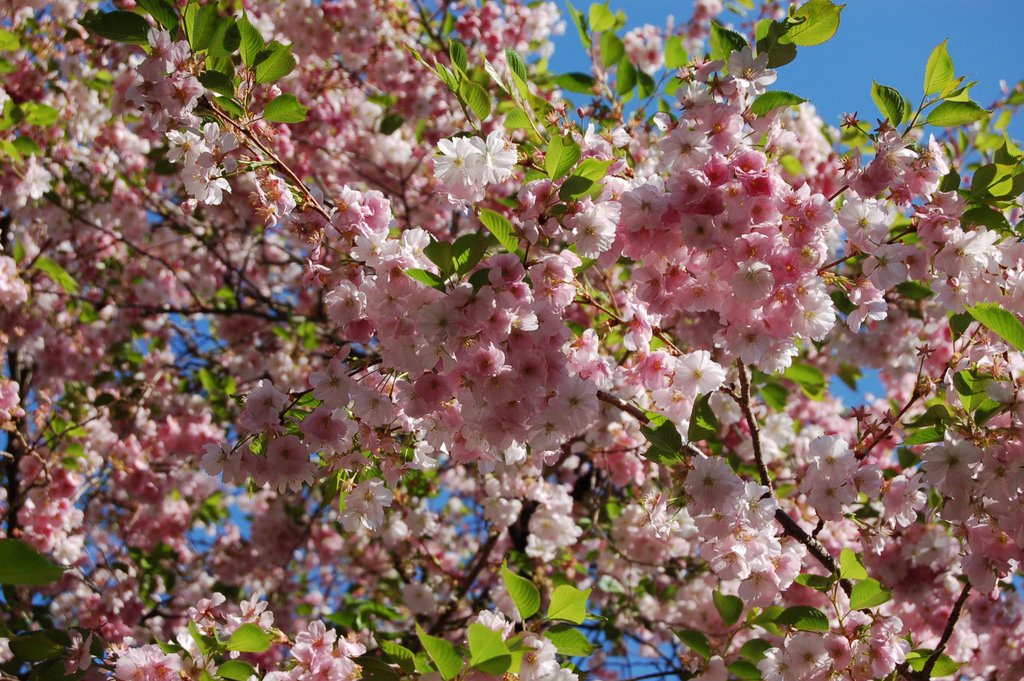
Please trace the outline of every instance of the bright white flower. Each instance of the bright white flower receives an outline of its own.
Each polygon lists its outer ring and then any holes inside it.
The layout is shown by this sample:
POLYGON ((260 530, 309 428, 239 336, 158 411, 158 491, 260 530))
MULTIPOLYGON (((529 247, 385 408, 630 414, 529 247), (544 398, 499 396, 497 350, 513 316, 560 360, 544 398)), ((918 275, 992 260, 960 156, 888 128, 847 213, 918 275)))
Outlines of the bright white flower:
POLYGON ((506 181, 511 175, 517 159, 516 146, 505 139, 498 130, 490 132, 485 141, 475 137, 471 139, 471 143, 480 153, 483 167, 482 178, 485 183, 497 183, 506 181))

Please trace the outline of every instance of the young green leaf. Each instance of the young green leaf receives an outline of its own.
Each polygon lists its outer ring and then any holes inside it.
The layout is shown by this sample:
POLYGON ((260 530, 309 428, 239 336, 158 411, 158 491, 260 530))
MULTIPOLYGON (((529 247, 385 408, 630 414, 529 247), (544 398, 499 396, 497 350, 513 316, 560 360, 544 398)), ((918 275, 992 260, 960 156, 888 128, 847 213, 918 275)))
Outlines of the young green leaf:
POLYGON ((502 576, 507 592, 515 604, 521 619, 525 621, 539 610, 541 600, 538 588, 529 580, 510 571, 507 566, 507 562, 502 564, 502 576))
POLYGON ((427 270, 412 268, 404 271, 407 276, 413 279, 443 292, 445 289, 444 281, 437 275, 427 270))
POLYGON ((732 52, 741 50, 747 46, 746 38, 741 34, 730 29, 726 28, 716 21, 711 21, 710 52, 712 60, 717 60, 728 61, 729 56, 732 52))
POLYGON ((838 30, 841 12, 846 5, 837 5, 829 0, 810 0, 793 12, 789 19, 789 25, 786 31, 780 39, 781 43, 790 43, 801 46, 814 46, 825 42, 833 37, 838 30))
POLYGON ((559 654, 573 657, 590 655, 595 649, 594 645, 576 628, 566 624, 558 624, 548 629, 544 634, 555 646, 559 654))
POLYGON ((619 62, 625 53, 625 47, 623 42, 614 32, 607 32, 602 34, 599 45, 600 47, 602 64, 606 69, 619 62))
POLYGON ((873 81, 871 96, 876 105, 885 117, 894 125, 899 125, 904 119, 907 112, 906 101, 899 91, 892 87, 881 85, 873 81))
POLYGON ((255 668, 250 664, 241 660, 229 660, 217 668, 217 675, 222 678, 237 681, 245 681, 257 674, 255 668))
POLYGON ((136 0, 136 3, 150 14, 160 25, 167 29, 172 35, 172 40, 178 28, 178 16, 172 4, 166 0, 136 0))
POLYGON ((638 78, 638 72, 631 60, 628 54, 624 54, 619 61, 617 67, 616 90, 620 96, 624 96, 632 92, 636 85, 638 78))
POLYGON ((933 108, 926 119, 927 124, 942 127, 956 127, 974 122, 987 116, 989 112, 973 101, 946 101, 933 108))
POLYGON ((685 66, 689 61, 689 57, 683 44, 681 36, 673 35, 667 38, 665 44, 665 67, 669 69, 676 69, 685 66))
POLYGON ((468 68, 467 54, 464 46, 460 42, 452 40, 449 44, 449 54, 452 64, 465 73, 468 68))
POLYGON ((189 43, 196 52, 207 50, 212 42, 220 19, 216 4, 207 4, 197 8, 192 18, 189 36, 189 43))
POLYGON ((490 96, 484 88, 471 80, 464 79, 459 88, 459 96, 470 108, 478 118, 482 122, 487 119, 491 112, 492 104, 490 96))
POLYGON ((823 632, 829 630, 829 622, 827 617, 821 610, 808 606, 793 606, 786 609, 775 618, 775 624, 786 625, 802 631, 819 631, 823 632))
POLYGON ((579 159, 582 153, 580 146, 573 139, 556 135, 549 142, 545 162, 545 169, 550 179, 557 180, 566 175, 579 159))
POLYGON ((698 396, 692 411, 687 434, 688 440, 692 442, 714 438, 720 430, 720 425, 714 412, 710 406, 710 393, 698 396))
POLYGON ((515 233, 514 227, 510 221, 500 214, 490 209, 482 209, 479 214, 479 218, 481 222, 498 240, 505 249, 511 253, 515 253, 518 248, 518 238, 515 233))
POLYGON ((589 22, 591 30, 595 32, 602 32, 607 31, 615 27, 616 23, 616 19, 615 15, 609 8, 607 4, 592 3, 589 9, 589 22))
POLYGON ((781 91, 768 91, 758 96, 753 102, 751 106, 751 111, 754 115, 761 116, 779 107, 796 105, 807 101, 807 100, 792 93, 781 91))
POLYGON ((124 43, 141 45, 148 44, 148 32, 151 25, 141 16, 133 12, 123 11, 114 11, 100 14, 87 15, 80 22, 89 32, 112 41, 124 43))
POLYGON ((289 74, 296 67, 296 61, 291 52, 291 47, 283 45, 274 41, 264 50, 260 52, 256 59, 256 81, 263 84, 275 82, 289 74))
POLYGON ((53 281, 59 285, 67 294, 77 294, 79 289, 78 285, 74 278, 62 267, 55 261, 45 256, 39 256, 34 263, 33 268, 42 272, 53 281))
POLYGON ((577 72, 570 72, 555 76, 554 81, 557 85, 563 89, 573 92, 590 95, 594 94, 594 87, 596 82, 592 76, 588 74, 577 72))
POLYGON ((508 671, 512 660, 511 653, 501 634, 480 623, 469 624, 468 633, 468 640, 471 658, 470 665, 489 674, 501 675, 508 671))
POLYGON ((231 651, 253 653, 260 653, 269 649, 273 636, 257 625, 250 623, 244 623, 233 633, 227 643, 227 649, 231 651))
POLYGON ((933 50, 927 62, 924 83, 924 94, 940 94, 953 82, 955 74, 954 65, 947 48, 948 37, 933 50))
POLYGON ((445 681, 455 678, 461 672, 463 665, 462 659, 456 651, 453 645, 444 639, 427 634, 417 622, 416 631, 421 644, 428 655, 445 681))
POLYGON ((674 632, 677 638, 693 651, 705 659, 710 659, 712 652, 711 645, 706 635, 698 631, 692 630, 682 630, 674 632))
POLYGON ((592 589, 582 590, 572 586, 563 584, 557 587, 552 594, 547 614, 548 620, 562 620, 571 622, 575 624, 582 624, 587 617, 586 604, 592 589))
POLYGON ((851 609, 858 610, 875 607, 884 603, 891 599, 891 592, 883 588, 880 583, 876 580, 868 578, 859 581, 854 584, 850 597, 850 605, 851 609))
POLYGON ((308 108, 300 103, 294 95, 284 94, 275 98, 268 103, 264 110, 263 118, 269 122, 284 123, 298 123, 305 120, 308 108))
POLYGON ((240 34, 240 52, 243 63, 247 66, 253 66, 259 53, 265 49, 265 43, 259 31, 248 19, 247 14, 243 13, 242 17, 237 21, 240 34))
POLYGON ((844 579, 859 580, 868 578, 868 574, 857 554, 852 550, 848 548, 843 548, 840 554, 840 577, 844 579))
POLYGON ((20 586, 40 586, 52 583, 61 577, 63 569, 38 552, 26 542, 18 539, 0 539, 0 584, 20 586))
POLYGON ((716 589, 713 593, 713 601, 718 612, 723 622, 728 626, 735 624, 738 620, 743 611, 744 605, 742 599, 736 596, 723 594, 716 589))
POLYGON ((998 303, 980 303, 966 310, 970 315, 984 326, 1018 350, 1024 351, 1024 326, 1017 315, 1011 312, 998 303))

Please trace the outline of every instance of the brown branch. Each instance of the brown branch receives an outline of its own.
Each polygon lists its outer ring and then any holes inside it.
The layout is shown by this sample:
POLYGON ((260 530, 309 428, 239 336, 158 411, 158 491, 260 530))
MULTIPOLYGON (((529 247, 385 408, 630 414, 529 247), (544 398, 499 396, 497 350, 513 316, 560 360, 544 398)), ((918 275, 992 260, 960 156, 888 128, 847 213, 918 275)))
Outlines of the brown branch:
POLYGON ((948 642, 952 635, 971 590, 970 582, 966 582, 951 611, 942 635, 938 644, 927 660, 924 666, 914 677, 920 681, 928 681, 935 666, 945 649, 948 642))
POLYGON ((499 532, 491 532, 484 544, 480 547, 476 561, 464 576, 444 611, 430 628, 429 632, 433 635, 439 633, 455 613, 459 602, 468 592, 484 567, 487 563, 488 559, 500 536, 499 532))

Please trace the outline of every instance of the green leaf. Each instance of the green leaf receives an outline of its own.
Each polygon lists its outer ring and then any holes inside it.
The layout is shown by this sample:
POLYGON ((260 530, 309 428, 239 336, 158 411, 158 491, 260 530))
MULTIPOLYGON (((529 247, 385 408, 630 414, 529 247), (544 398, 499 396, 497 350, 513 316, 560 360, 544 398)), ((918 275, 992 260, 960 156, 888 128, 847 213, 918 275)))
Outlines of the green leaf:
POLYGON ((660 457, 666 457, 677 461, 682 447, 682 439, 675 425, 667 418, 659 414, 648 412, 649 420, 647 424, 641 425, 641 432, 657 451, 660 457))
POLYGON ((539 590, 530 580, 516 574, 508 569, 507 563, 502 563, 502 576, 506 589, 516 606, 521 619, 525 621, 539 610, 541 600, 539 590))
POLYGON ((243 13, 242 17, 237 21, 240 34, 240 52, 243 63, 247 66, 252 66, 255 62, 258 55, 265 47, 265 43, 259 31, 248 19, 247 14, 243 13))
POLYGON ((454 65, 464 73, 467 71, 468 67, 467 54, 464 46, 460 42, 452 40, 449 44, 449 54, 452 64, 454 65))
POLYGON ((884 603, 891 599, 891 592, 883 588, 880 583, 876 580, 869 578, 856 582, 853 586, 850 598, 850 605, 851 609, 858 610, 875 607, 884 603))
POLYGON ((1024 351, 1024 327, 1017 315, 1007 310, 998 303, 980 303, 966 310, 970 315, 984 326, 1018 350, 1024 351))
POLYGON ((545 162, 545 169, 550 179, 557 180, 566 175, 579 159, 582 153, 578 144, 570 138, 557 135, 552 137, 548 144, 545 162))
POLYGON ((961 404, 966 411, 971 412, 987 399, 987 388, 990 378, 974 370, 963 370, 953 374, 953 384, 958 394, 961 404))
POLYGON ((906 101, 899 91, 892 87, 881 85, 873 81, 871 96, 875 104, 886 118, 894 125, 899 125, 904 119, 907 113, 906 101))
POLYGON ((504 124, 504 127, 509 130, 524 129, 528 129, 532 127, 528 114, 520 107, 514 107, 507 112, 504 124))
POLYGON ((729 664, 727 668, 732 676, 743 681, 759 681, 762 677, 758 667, 744 660, 738 660, 729 664))
POLYGON ((606 69, 619 62, 625 54, 625 47, 623 42, 615 33, 607 32, 602 35, 599 43, 601 55, 602 65, 606 69))
POLYGON ((107 13, 88 15, 79 21, 89 32, 112 41, 139 45, 148 44, 148 32, 151 25, 141 16, 133 12, 123 11, 115 11, 107 13))
POLYGON ((731 53, 735 51, 739 51, 748 46, 746 39, 743 35, 735 31, 726 28, 716 21, 711 21, 710 50, 711 60, 718 60, 727 61, 731 53))
POLYGON ((758 96, 753 102, 751 106, 751 111, 754 115, 761 116, 779 107, 796 105, 807 101, 806 99, 792 93, 781 91, 768 91, 758 96))
POLYGON ((485 120, 490 114, 492 105, 490 96, 484 88, 471 80, 464 79, 459 88, 459 96, 474 112, 481 122, 485 120))
POLYGON ((264 652, 269 649, 273 639, 272 635, 257 625, 250 623, 244 623, 233 633, 227 643, 227 649, 231 651, 254 653, 264 652))
POLYGON ((470 665, 489 674, 501 675, 508 671, 511 664, 511 653, 501 634, 480 623, 469 624, 468 633, 468 639, 470 651, 470 665))
POLYGON ((18 35, 11 31, 6 29, 0 29, 0 52, 4 52, 15 51, 19 49, 21 45, 18 35))
POLYGON ((675 35, 671 35, 666 39, 665 46, 665 67, 669 69, 676 69, 685 66, 689 61, 689 57, 683 44, 681 36, 675 35))
POLYGON ((632 92, 636 85, 638 78, 638 72, 628 55, 623 55, 619 61, 617 67, 616 90, 620 96, 624 96, 632 92))
POLYGON ((298 123, 305 120, 309 108, 301 104, 294 95, 284 94, 275 98, 269 102, 264 110, 263 117, 267 121, 279 123, 298 123))
POLYGON ((378 643, 382 651, 390 658, 400 665, 408 674, 415 670, 415 656, 411 650, 395 642, 384 639, 378 639, 378 643))
POLYGON ((586 603, 592 589, 580 590, 570 585, 559 585, 552 594, 547 613, 547 620, 562 620, 571 622, 575 624, 582 624, 587 617, 586 603))
POLYGON ((264 50, 259 53, 256 60, 256 79, 258 83, 273 83, 287 75, 296 67, 296 61, 291 52, 291 47, 283 45, 274 41, 264 50))
POLYGON ((829 624, 827 616, 821 611, 811 606, 793 606, 786 609, 775 618, 775 624, 786 625, 802 631, 819 631, 823 632, 829 630, 829 624))
POLYGON ((514 227, 510 221, 500 214, 490 209, 482 209, 479 214, 479 218, 481 222, 498 240, 501 245, 510 253, 515 253, 518 248, 518 238, 515 233, 514 227))
POLYGON ((9 648, 15 659, 28 662, 39 662, 55 658, 64 651, 64 647, 45 632, 35 632, 10 639, 9 648))
POLYGON ((544 635, 553 643, 560 654, 572 657, 588 656, 595 650, 595 646, 576 628, 566 624, 558 624, 548 629, 544 635))
POLYGON ((453 645, 444 639, 427 634, 417 622, 416 631, 421 644, 428 655, 445 681, 449 681, 461 672, 463 663, 453 645))
POLYGON ((452 261, 456 272, 461 275, 468 273, 478 264, 487 250, 489 239, 481 233, 471 233, 459 237, 452 245, 452 261))
POLYGON ((219 17, 208 49, 208 53, 211 57, 220 58, 225 58, 233 54, 239 48, 241 39, 239 29, 234 19, 230 17, 219 17))
POLYGON ((407 276, 426 285, 441 291, 445 290, 444 280, 437 275, 427 270, 416 268, 412 268, 404 271, 407 276))
POLYGON ((585 48, 589 49, 590 45, 588 34, 589 32, 586 17, 567 0, 566 5, 570 15, 576 28, 581 41, 585 48))
POLYGON ((794 582, 823 592, 828 591, 834 583, 834 578, 826 577, 819 575, 803 573, 794 578, 794 582))
POLYGON ((603 32, 614 28, 617 22, 614 14, 609 8, 607 3, 603 4, 594 3, 590 5, 589 12, 589 22, 591 30, 595 32, 603 32))
POLYGON ((944 441, 945 428, 937 426, 932 426, 923 428, 917 430, 903 440, 902 446, 910 446, 938 442, 944 441))
POLYGON ((40 127, 44 127, 52 125, 58 121, 60 115, 58 110, 51 106, 38 102, 26 102, 20 106, 24 114, 24 120, 27 124, 40 127))
POLYGON ((594 93, 595 80, 591 75, 578 72, 572 72, 557 75, 553 81, 561 88, 573 92, 584 94, 593 95, 594 93))
POLYGON ((716 436, 721 428, 714 411, 710 408, 710 393, 698 397, 694 404, 690 419, 687 436, 688 440, 692 442, 710 439, 716 436))
POLYGON ((705 659, 710 659, 712 652, 711 645, 706 635, 698 631, 692 630, 682 630, 674 632, 678 639, 693 651, 705 659))
POLYGON ((33 268, 42 272, 61 287, 68 294, 77 294, 79 289, 77 282, 66 270, 53 260, 45 256, 41 256, 35 260, 33 268))
POLYGON ((933 50, 927 62, 924 83, 924 91, 925 95, 942 93, 953 82, 955 74, 954 65, 947 48, 948 37, 933 50))
POLYGON ((446 279, 454 272, 453 245, 449 242, 433 240, 424 248, 424 253, 438 268, 441 274, 442 278, 446 279))
POLYGON ((591 192, 595 185, 594 181, 577 174, 573 174, 566 178, 559 190, 559 199, 564 202, 568 202, 573 201, 591 192))
POLYGON ((403 124, 405 120, 404 117, 399 114, 393 112, 389 112, 382 117, 379 132, 385 135, 390 135, 399 129, 403 124))
POLYGON ((219 71, 209 70, 205 70, 199 77, 200 83, 209 90, 230 98, 234 96, 234 84, 231 78, 219 71))
POLYGON ((756 638, 750 640, 743 644, 739 651, 739 655, 750 662, 756 664, 765 657, 765 653, 774 646, 769 641, 760 638, 756 638))
POLYGON ((527 67, 525 62, 519 54, 514 50, 510 49, 506 49, 505 53, 507 62, 510 69, 519 79, 525 83, 528 79, 527 67))
POLYGON ((940 104, 931 110, 926 120, 927 124, 942 127, 955 127, 968 124, 984 118, 989 112, 975 102, 969 101, 947 101, 940 104))
MULTIPOLYGON (((952 675, 958 671, 962 664, 955 661, 943 652, 938 658, 932 669, 931 678, 939 678, 952 675)), ((906 654, 906 661, 913 671, 922 671, 929 658, 930 658, 934 651, 930 649, 922 648, 911 651, 906 654)))
POLYGON ((6 584, 20 586, 40 586, 49 584, 57 580, 61 577, 63 570, 49 559, 39 553, 27 543, 18 539, 0 539, 0 584, 6 584))
POLYGON ((840 554, 840 577, 844 579, 859 580, 868 578, 868 574, 856 552, 848 548, 843 548, 840 554))
POLYGON ((229 660, 217 668, 217 675, 223 678, 235 681, 247 681, 251 676, 256 675, 255 668, 250 664, 241 660, 229 660))
POLYGON ((790 43, 801 46, 814 46, 825 42, 833 37, 838 30, 841 12, 846 5, 837 5, 829 0, 810 0, 792 13, 788 20, 789 24, 786 31, 780 39, 780 43, 790 43))
POLYGON ((189 35, 189 43, 195 51, 207 50, 212 43, 220 20, 216 3, 200 6, 194 13, 189 35))
POLYGON ((817 400, 823 399, 827 391, 827 382, 821 371, 817 367, 802 363, 794 363, 783 372, 782 376, 800 386, 805 395, 817 400))
POLYGON ((178 28, 178 16, 172 4, 166 0, 136 0, 137 5, 147 11, 157 22, 171 33, 173 39, 178 28))
POLYGON ((713 591, 713 600, 716 608, 723 622, 728 626, 730 626, 737 622, 743 611, 744 605, 742 599, 733 595, 726 595, 717 590, 713 591))
POLYGON ((360 679, 364 681, 400 681, 401 677, 396 670, 382 660, 372 657, 362 656, 359 663, 361 667, 360 679))

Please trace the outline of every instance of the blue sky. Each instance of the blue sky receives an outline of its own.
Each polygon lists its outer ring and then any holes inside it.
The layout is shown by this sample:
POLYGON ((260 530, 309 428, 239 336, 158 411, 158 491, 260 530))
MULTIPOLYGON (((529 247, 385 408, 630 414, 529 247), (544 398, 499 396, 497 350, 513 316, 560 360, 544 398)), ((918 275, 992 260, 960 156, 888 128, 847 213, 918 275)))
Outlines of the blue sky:
MULTIPOLYGON (((1010 86, 1024 78, 1024 61, 1015 55, 1024 29, 1024 0, 848 0, 837 36, 823 45, 800 49, 797 59, 779 70, 779 79, 773 88, 791 91, 812 101, 828 123, 837 125, 843 112, 858 111, 863 119, 872 121, 879 115, 870 97, 872 79, 899 89, 916 105, 921 95, 925 64, 932 49, 947 37, 957 73, 980 82, 972 92, 977 102, 986 107, 999 96, 999 80, 1006 80, 1010 86)), ((675 15, 677 24, 691 16, 691 0, 610 0, 611 9, 626 11, 629 28, 649 23, 663 27, 669 14, 675 15)), ((588 70, 588 63, 574 27, 569 24, 564 35, 556 39, 556 50, 550 66, 557 72, 588 70)), ((1011 130, 1018 138, 1024 136, 1024 123, 1019 115, 1011 130)), ((590 2, 575 0, 574 4, 585 13, 590 2)), ((556 0, 566 16, 564 0, 556 0)))

